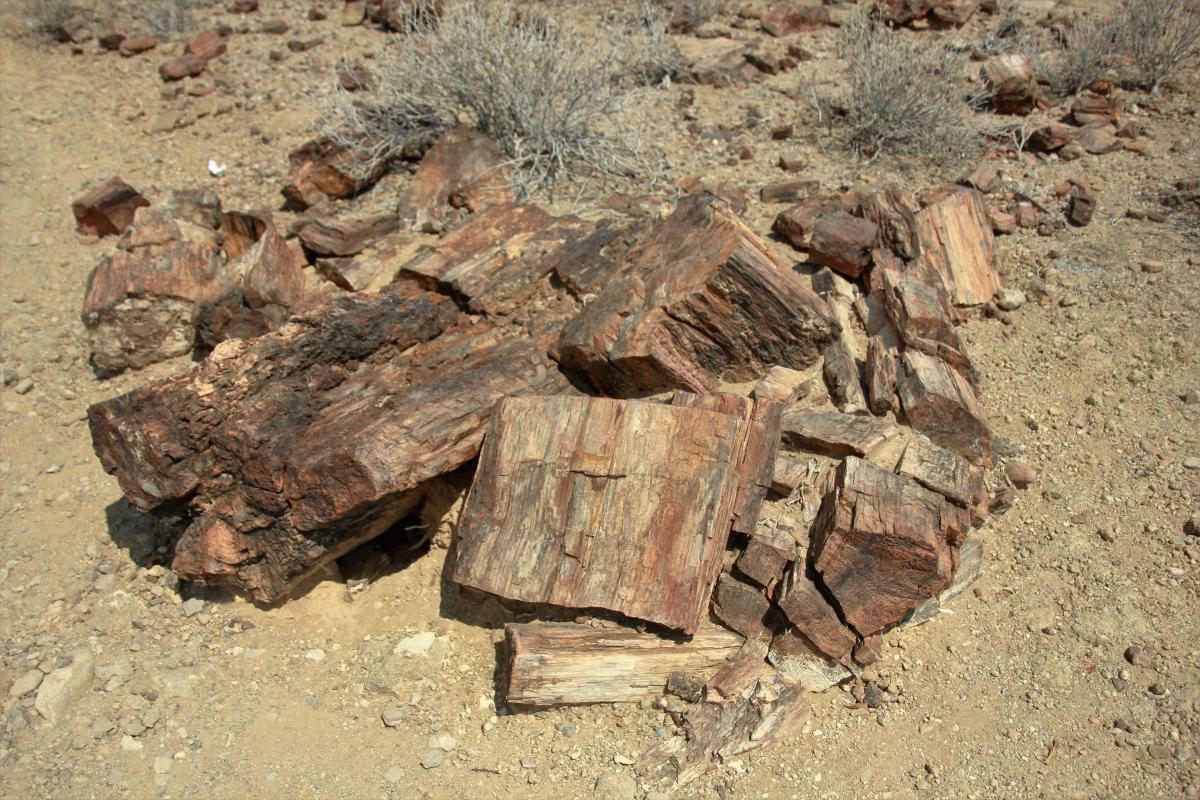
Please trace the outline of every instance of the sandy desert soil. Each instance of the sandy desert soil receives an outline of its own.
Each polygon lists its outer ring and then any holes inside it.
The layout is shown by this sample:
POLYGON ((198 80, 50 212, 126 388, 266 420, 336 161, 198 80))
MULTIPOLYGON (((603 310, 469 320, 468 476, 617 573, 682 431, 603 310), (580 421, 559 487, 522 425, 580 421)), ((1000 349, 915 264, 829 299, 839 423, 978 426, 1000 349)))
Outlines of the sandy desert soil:
MULTIPOLYGON (((88 242, 77 234, 69 203, 84 190, 117 173, 155 200, 174 188, 214 187, 228 208, 278 208, 287 152, 306 139, 311 88, 326 81, 340 54, 382 47, 382 32, 306 19, 307 2, 265 0, 255 15, 212 14, 240 31, 206 78, 217 92, 166 98, 156 69, 164 51, 126 60, 86 42, 78 52, 31 37, 17 2, 0 3, 0 365, 6 376, 0 394, 0 785, 2 797, 639 798, 646 796, 626 765, 671 727, 662 711, 608 705, 509 715, 494 705, 495 632, 488 614, 441 591, 442 549, 388 572, 352 597, 336 579, 277 609, 262 609, 237 598, 201 594, 203 609, 189 616, 161 568, 168 528, 135 514, 93 456, 84 411, 89 404, 190 366, 187 358, 103 380, 91 368, 79 311, 86 275, 114 241, 88 242), (9 686, 26 674, 94 660, 94 678, 82 698, 53 726, 9 686), (292 54, 283 42, 315 33, 324 39, 315 49, 292 54), (292 29, 281 37, 256 32, 265 18, 285 19, 292 29), (440 764, 430 762, 431 736, 453 739, 440 764), (207 174, 209 157, 229 165, 223 179, 207 174)), ((986 556, 982 580, 934 622, 893 635, 872 675, 889 700, 878 709, 852 708, 851 686, 818 696, 805 733, 718 769, 677 796, 737 798, 1196 798, 1200 785, 1200 539, 1184 534, 1185 521, 1200 510, 1200 248, 1197 223, 1157 203, 1175 180, 1198 173, 1200 81, 1192 68, 1154 98, 1132 95, 1146 152, 1000 162, 1006 182, 1043 195, 1064 179, 1084 174, 1098 187, 1099 209, 1092 224, 1043 237, 1027 230, 999 239, 1005 279, 1029 297, 1020 309, 966 326, 1003 454, 1032 464, 1037 480, 981 530, 986 556), (1166 213, 1163 222, 1128 217, 1126 209, 1166 213)), ((703 126, 743 119, 752 105, 765 118, 796 123, 795 139, 773 142, 765 125, 736 127, 729 142, 700 141, 675 111, 681 87, 663 89, 662 113, 644 124, 672 157, 672 177, 695 174, 756 188, 779 177, 778 155, 799 152, 826 188, 855 185, 865 174, 920 189, 961 173, 883 159, 866 166, 820 141, 809 110, 768 88, 797 80, 794 73, 748 89, 696 87, 696 115, 703 126), (751 160, 730 157, 748 144, 751 160)), ((825 30, 791 36, 819 56, 799 69, 829 75, 833 33, 825 30)), ((780 208, 751 201, 745 218, 765 235, 780 208)), ((969 39, 988 23, 985 17, 951 35, 969 39)), ((374 197, 384 202, 397 184, 384 181, 374 197)))

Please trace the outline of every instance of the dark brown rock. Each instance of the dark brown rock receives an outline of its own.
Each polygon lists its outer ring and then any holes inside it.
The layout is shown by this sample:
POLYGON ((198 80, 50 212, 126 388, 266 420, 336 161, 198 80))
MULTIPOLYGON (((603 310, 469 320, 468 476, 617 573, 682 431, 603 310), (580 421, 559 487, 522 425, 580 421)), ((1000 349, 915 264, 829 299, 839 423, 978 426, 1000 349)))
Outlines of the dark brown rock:
POLYGON ((851 278, 857 278, 870 263, 870 255, 878 236, 879 227, 870 221, 853 216, 843 211, 837 211, 817 221, 814 227, 809 248, 809 256, 814 262, 830 268, 851 278))
POLYGON ((122 234, 132 224, 136 210, 151 205, 136 189, 115 176, 102 185, 90 190, 72 203, 72 210, 81 233, 102 236, 122 234))

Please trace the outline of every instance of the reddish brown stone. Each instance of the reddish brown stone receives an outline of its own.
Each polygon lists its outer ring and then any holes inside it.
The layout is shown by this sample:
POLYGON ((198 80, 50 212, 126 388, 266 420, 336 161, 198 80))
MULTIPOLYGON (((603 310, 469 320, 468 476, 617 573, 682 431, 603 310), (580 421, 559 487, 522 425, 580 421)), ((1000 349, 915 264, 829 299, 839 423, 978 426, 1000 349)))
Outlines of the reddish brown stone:
POLYGON ((207 63, 205 59, 190 55, 184 55, 166 62, 159 66, 159 74, 164 81, 169 82, 180 80, 186 77, 196 77, 204 71, 207 63))
POLYGON ((779 594, 778 604, 791 623, 825 655, 836 660, 846 660, 858 637, 840 620, 836 611, 809 577, 804 574, 805 565, 798 561, 788 573, 779 594))
POLYGON ((282 194, 292 207, 302 210, 327 200, 348 197, 370 186, 382 176, 387 168, 385 163, 373 160, 367 155, 345 150, 328 139, 315 139, 288 155, 291 166, 282 194))
POLYGON ((817 222, 825 216, 841 209, 841 204, 836 198, 819 197, 808 199, 778 215, 771 229, 775 235, 800 250, 807 250, 817 222))
POLYGON ((119 51, 122 56, 128 57, 151 50, 157 46, 158 40, 155 36, 149 35, 142 35, 124 38, 119 45, 119 51))
POLYGON ((206 61, 224 54, 227 49, 227 39, 215 30, 208 30, 199 34, 189 41, 186 46, 187 54, 206 61))
POLYGON ((815 180, 791 180, 765 185, 760 192, 760 200, 764 203, 796 203, 812 197, 819 191, 819 182, 815 180))
POLYGON ((871 252, 875 245, 879 231, 878 226, 870 221, 855 217, 843 211, 837 211, 818 221, 814 227, 809 248, 810 258, 815 262, 852 278, 857 278, 870 263, 871 252))
POLYGON ((105 183, 87 192, 72 203, 72 210, 80 231, 86 234, 101 236, 120 235, 132 224, 136 210, 151 204, 136 189, 114 176, 105 183))
POLYGON ((510 175, 498 146, 490 137, 464 126, 460 126, 447 131, 426 153, 406 192, 401 197, 398 214, 404 224, 423 230, 441 230, 450 204, 476 213, 491 206, 513 202, 514 197, 510 175))
POLYGON ((714 592, 712 605, 714 614, 729 628, 749 638, 760 638, 766 633, 766 618, 772 606, 762 590, 741 581, 727 573, 721 573, 714 592))
POLYGON ((821 0, 790 0, 772 5, 760 16, 760 23, 764 31, 773 36, 781 37, 829 24, 830 20, 828 9, 821 0))

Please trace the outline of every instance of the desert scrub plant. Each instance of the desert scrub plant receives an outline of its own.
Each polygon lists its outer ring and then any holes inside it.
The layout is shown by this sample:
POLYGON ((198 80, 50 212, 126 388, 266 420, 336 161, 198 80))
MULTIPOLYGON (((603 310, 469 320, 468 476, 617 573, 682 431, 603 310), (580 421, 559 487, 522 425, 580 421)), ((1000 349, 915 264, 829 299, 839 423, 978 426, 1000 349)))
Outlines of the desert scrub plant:
POLYGON ((1074 21, 1050 70, 1051 83, 1062 93, 1073 93, 1087 86, 1096 79, 1111 73, 1125 86, 1154 92, 1184 64, 1200 55, 1200 0, 1118 0, 1111 14, 1100 20, 1079 18, 1074 21))
POLYGON ((969 119, 970 112, 981 103, 978 94, 967 96, 961 88, 966 58, 939 40, 920 39, 888 28, 876 15, 862 11, 847 21, 838 44, 838 53, 845 63, 845 93, 840 102, 842 121, 850 131, 850 145, 856 154, 873 158, 886 151, 940 159, 974 149, 980 140, 969 119))
POLYGON ((161 37, 190 29, 193 25, 193 13, 201 4, 200 0, 151 0, 140 4, 140 17, 148 27, 161 37))
POLYGON ((30 20, 33 32, 39 36, 53 40, 60 40, 64 37, 67 24, 76 13, 72 0, 26 0, 23 4, 25 15, 30 20))
POLYGON ((547 187, 567 175, 611 177, 640 174, 649 166, 645 150, 631 128, 621 122, 642 88, 630 76, 630 42, 615 31, 588 36, 550 17, 522 12, 510 1, 465 0, 449 4, 439 18, 417 18, 408 34, 393 37, 377 68, 373 88, 353 95, 337 88, 323 99, 319 130, 339 145, 365 154, 373 166, 425 145, 453 125, 466 124, 493 137, 514 168, 514 183, 522 194, 547 187))

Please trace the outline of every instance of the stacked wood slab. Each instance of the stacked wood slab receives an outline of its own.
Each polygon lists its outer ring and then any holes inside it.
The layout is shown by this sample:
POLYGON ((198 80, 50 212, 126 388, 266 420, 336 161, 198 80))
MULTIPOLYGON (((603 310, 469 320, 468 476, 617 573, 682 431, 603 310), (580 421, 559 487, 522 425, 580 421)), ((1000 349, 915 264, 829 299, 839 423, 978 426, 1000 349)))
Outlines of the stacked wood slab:
POLYGON ((138 509, 185 505, 192 517, 174 552, 173 569, 193 583, 230 585, 265 603, 283 599, 308 575, 420 509, 431 482, 479 457, 448 565, 451 582, 560 617, 566 608, 594 624, 546 622, 509 627, 504 672, 509 702, 523 706, 642 700, 667 688, 690 699, 678 736, 647 754, 637 768, 645 780, 678 787, 718 762, 796 731, 807 713, 807 694, 847 679, 878 655, 881 635, 930 617, 977 572, 980 553, 969 533, 987 514, 983 474, 990 461, 990 434, 975 395, 979 379, 955 326, 959 306, 985 302, 999 285, 989 225, 974 196, 956 189, 922 210, 900 190, 887 188, 816 203, 808 246, 835 246, 817 275, 794 269, 718 200, 694 194, 665 216, 560 217, 502 198, 484 203, 427 249, 397 247, 337 262, 336 275, 383 290, 338 295, 264 336, 223 340, 197 368, 90 408, 96 452, 138 509))

